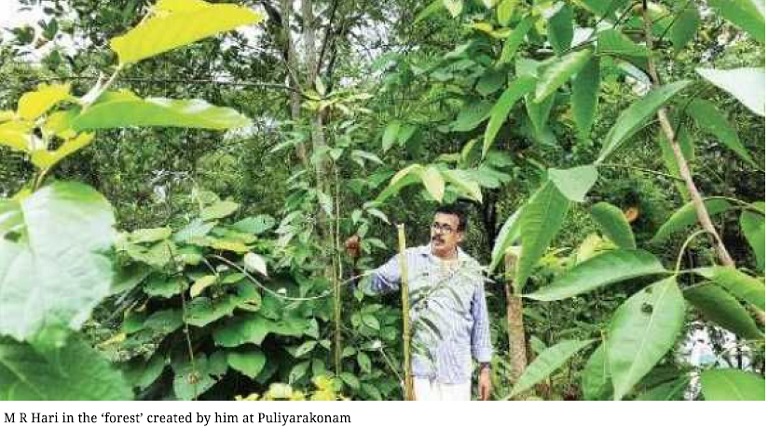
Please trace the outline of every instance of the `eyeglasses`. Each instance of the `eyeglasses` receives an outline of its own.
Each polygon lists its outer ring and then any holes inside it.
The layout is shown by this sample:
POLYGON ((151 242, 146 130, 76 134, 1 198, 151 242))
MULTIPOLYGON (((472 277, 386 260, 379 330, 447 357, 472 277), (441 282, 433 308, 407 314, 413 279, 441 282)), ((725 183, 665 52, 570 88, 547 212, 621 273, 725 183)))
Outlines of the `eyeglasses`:
POLYGON ((431 225, 432 230, 442 233, 446 233, 450 234, 456 231, 453 227, 447 224, 440 224, 436 222, 431 225))

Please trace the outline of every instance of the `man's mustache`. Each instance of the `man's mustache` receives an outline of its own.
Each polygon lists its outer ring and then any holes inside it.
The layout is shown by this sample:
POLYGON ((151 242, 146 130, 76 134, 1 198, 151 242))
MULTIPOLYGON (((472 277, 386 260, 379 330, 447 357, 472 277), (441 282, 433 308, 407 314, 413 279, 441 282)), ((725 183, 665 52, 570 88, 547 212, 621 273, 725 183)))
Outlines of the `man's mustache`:
POLYGON ((443 241, 442 237, 438 236, 433 236, 432 239, 434 241, 438 241, 442 242, 443 241))

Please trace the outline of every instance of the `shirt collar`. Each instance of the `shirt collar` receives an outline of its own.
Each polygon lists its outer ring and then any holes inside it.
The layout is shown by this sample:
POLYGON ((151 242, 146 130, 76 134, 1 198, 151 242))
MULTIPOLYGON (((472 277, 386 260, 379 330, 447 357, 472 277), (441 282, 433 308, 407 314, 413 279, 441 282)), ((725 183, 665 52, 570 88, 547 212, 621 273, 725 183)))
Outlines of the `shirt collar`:
MULTIPOLYGON (((432 257, 436 259, 440 259, 432 255, 430 243, 419 247, 419 253, 423 256, 428 257, 432 257)), ((465 262, 470 260, 470 256, 466 253, 465 253, 461 247, 457 247, 457 256, 459 262, 465 262)))

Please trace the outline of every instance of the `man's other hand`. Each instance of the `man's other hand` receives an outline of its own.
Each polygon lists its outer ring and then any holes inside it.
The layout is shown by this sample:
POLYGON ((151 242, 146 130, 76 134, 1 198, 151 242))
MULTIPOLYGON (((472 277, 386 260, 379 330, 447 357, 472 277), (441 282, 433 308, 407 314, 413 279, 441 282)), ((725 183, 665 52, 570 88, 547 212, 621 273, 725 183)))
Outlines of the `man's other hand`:
POLYGON ((486 367, 481 370, 479 374, 478 381, 478 396, 480 400, 485 401, 489 400, 491 396, 492 388, 491 376, 490 372, 490 368, 486 367))

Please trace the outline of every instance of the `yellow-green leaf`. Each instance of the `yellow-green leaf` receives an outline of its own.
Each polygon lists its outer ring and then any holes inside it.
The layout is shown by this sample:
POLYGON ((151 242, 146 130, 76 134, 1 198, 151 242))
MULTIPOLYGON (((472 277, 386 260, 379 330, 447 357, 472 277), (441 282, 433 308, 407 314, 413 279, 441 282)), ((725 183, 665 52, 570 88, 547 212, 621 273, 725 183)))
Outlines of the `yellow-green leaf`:
POLYGON ((212 4, 198 0, 160 0, 152 16, 125 34, 112 39, 109 44, 117 54, 120 64, 135 63, 139 61, 220 33, 232 30, 242 25, 259 23, 263 18, 261 15, 247 8, 231 4, 212 4))
POLYGON ((244 243, 235 241, 227 241, 218 239, 211 242, 211 247, 218 250, 227 250, 239 253, 244 253, 249 251, 249 249, 244 243))
POLYGON ((28 152, 32 146, 32 138, 30 132, 31 125, 29 122, 15 121, 12 121, 0 124, 0 145, 5 145, 17 151, 28 152))
POLYGON ((214 284, 217 280, 217 276, 213 275, 206 275, 196 280, 190 288, 190 295, 192 298, 196 297, 202 293, 204 289, 214 284))
POLYGON ((70 97, 70 84, 62 84, 46 85, 44 84, 39 86, 36 91, 29 92, 22 95, 18 102, 18 114, 22 119, 29 120, 33 120, 46 112, 56 104, 70 97))
POLYGON ((92 133, 82 133, 72 139, 65 141, 56 151, 44 150, 44 149, 33 151, 31 159, 32 163, 39 168, 44 169, 48 169, 56 164, 67 156, 74 153, 90 144, 96 135, 92 133))
POLYGON ((433 166, 429 166, 426 170, 424 170, 421 176, 422 181, 428 192, 436 201, 441 202, 444 194, 445 186, 445 181, 437 168, 433 166))

